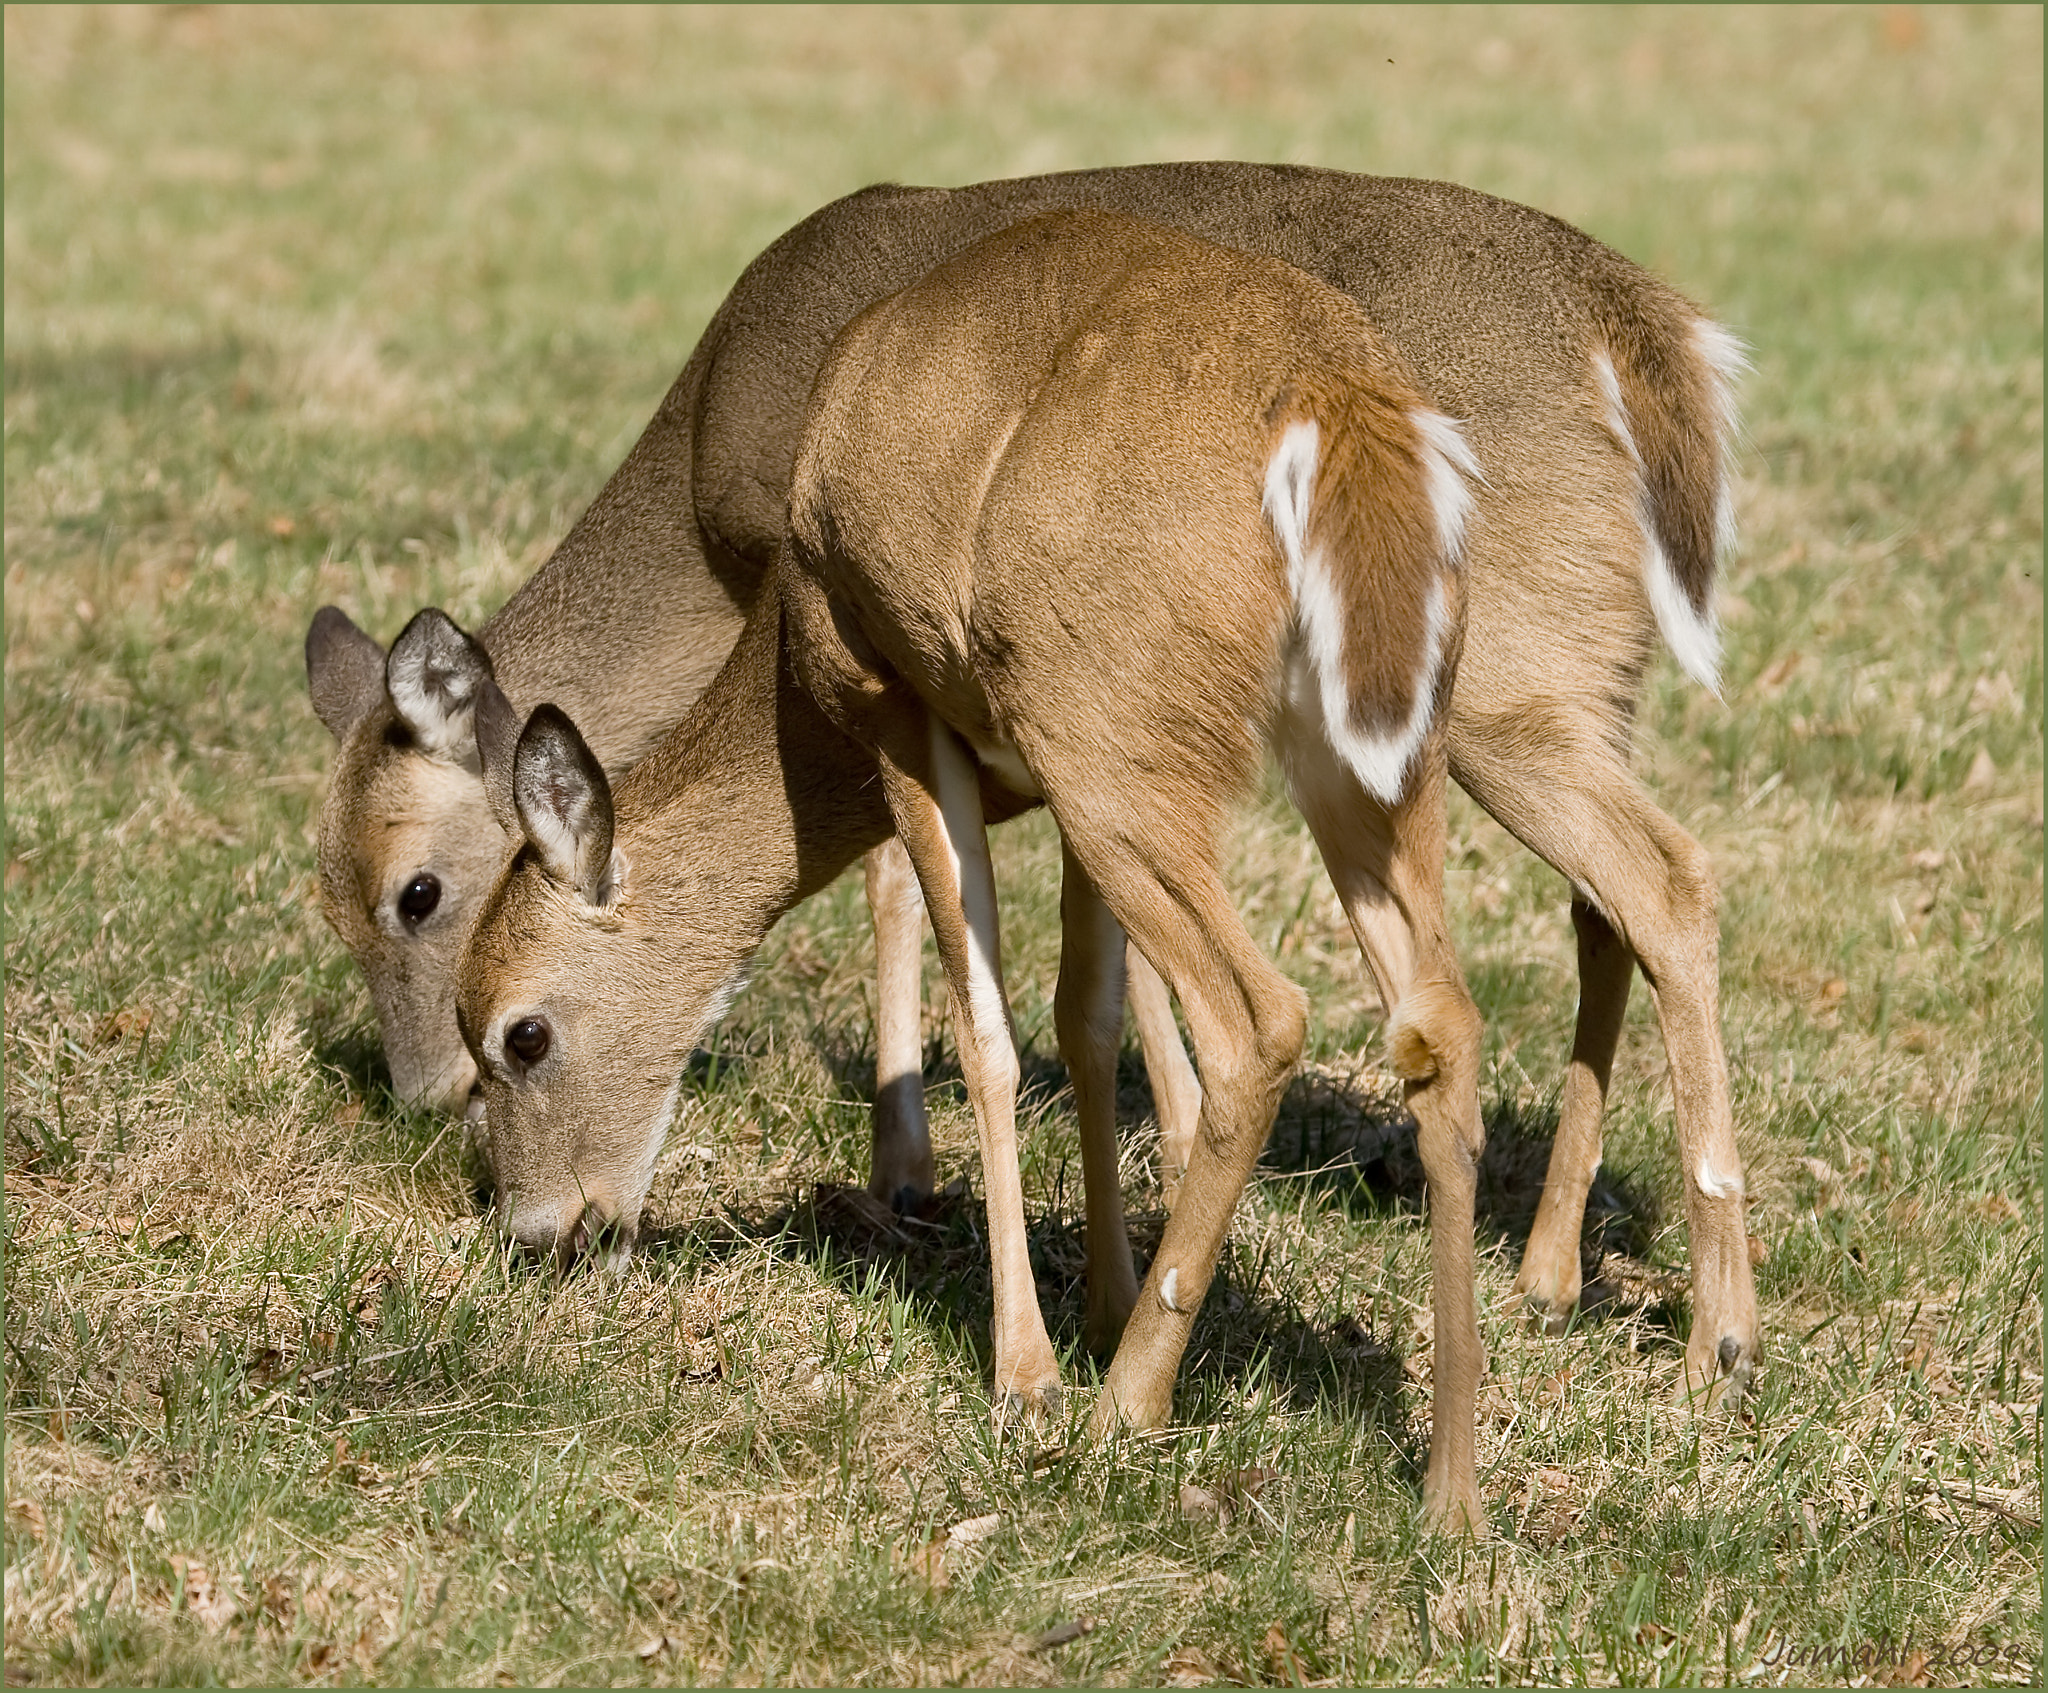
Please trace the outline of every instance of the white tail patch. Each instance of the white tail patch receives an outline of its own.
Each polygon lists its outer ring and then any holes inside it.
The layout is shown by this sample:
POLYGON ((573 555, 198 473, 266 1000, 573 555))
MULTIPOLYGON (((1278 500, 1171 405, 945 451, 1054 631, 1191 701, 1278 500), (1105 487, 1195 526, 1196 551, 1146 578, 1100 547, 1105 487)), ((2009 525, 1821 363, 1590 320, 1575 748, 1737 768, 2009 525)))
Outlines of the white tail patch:
POLYGON ((1732 494, 1732 457, 1740 429, 1733 385, 1752 367, 1743 342, 1723 327, 1703 318, 1695 323, 1693 333, 1694 349, 1713 372, 1712 388, 1722 455, 1721 476, 1716 505, 1717 548, 1723 553, 1731 552, 1737 538, 1732 494))
POLYGON ((1466 480, 1484 485, 1486 478, 1458 423, 1433 409, 1417 408, 1408 415, 1422 441, 1422 453, 1430 500, 1436 516, 1440 545, 1447 563, 1462 564, 1465 526, 1475 503, 1466 480))
MULTIPOLYGON (((1343 662, 1344 615, 1323 555, 1305 544, 1321 438, 1317 424, 1309 420, 1289 425, 1268 464, 1263 505, 1286 557, 1301 650, 1289 662, 1289 691, 1303 715, 1319 719, 1323 735, 1355 777, 1384 805, 1399 802, 1408 767, 1430 726, 1448 616, 1442 582, 1433 583, 1425 607, 1425 652, 1407 718, 1391 736, 1361 734, 1353 728, 1343 662)), ((1441 538, 1446 538, 1446 559, 1454 562, 1470 500, 1436 442, 1425 437, 1424 455, 1441 538), (1439 500, 1435 476, 1440 466, 1455 484, 1457 497, 1439 500)), ((1459 436, 1455 443, 1465 461, 1475 462, 1459 436)), ((1455 437, 1455 425, 1438 419, 1455 437)))
MULTIPOLYGON (((1695 609, 1678 583, 1651 520, 1642 458, 1629 426, 1616 372, 1604 348, 1592 353, 1592 368, 1607 408, 1607 425, 1622 447, 1636 475, 1636 519, 1643 538, 1642 566, 1645 585, 1661 635, 1685 672, 1718 697, 1719 636, 1711 611, 1704 617, 1695 609)), ((1727 499, 1725 475, 1720 499, 1727 499)))

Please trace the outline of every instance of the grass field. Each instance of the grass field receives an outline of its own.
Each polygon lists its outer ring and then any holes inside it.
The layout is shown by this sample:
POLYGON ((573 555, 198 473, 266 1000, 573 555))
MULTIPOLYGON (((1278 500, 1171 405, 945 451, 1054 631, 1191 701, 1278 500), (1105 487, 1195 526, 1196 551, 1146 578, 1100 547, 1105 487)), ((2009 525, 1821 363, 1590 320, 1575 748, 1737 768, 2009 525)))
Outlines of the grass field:
MULTIPOLYGON (((1910 1683, 2035 1679, 2042 1621, 2042 39, 2038 9, 395 10, 8 9, 5 26, 6 1677, 10 1683, 1816 1682, 1854 1675, 1910 1683), (1554 1118, 1576 990, 1563 887, 1461 797, 1453 810, 1449 902, 1486 1027, 1481 1482, 1499 1537, 1478 1549, 1421 1542, 1413 1525, 1430 1383, 1426 1232, 1366 978, 1305 834, 1277 799, 1251 811, 1236 845, 1244 913, 1313 1000, 1312 1042, 1189 1352, 1172 1435, 1103 1453, 998 1440, 987 1415, 987 1276, 976 1203, 898 1230, 858 1202, 872 1061, 870 949, 855 876, 786 922, 695 1079, 631 1269, 559 1283, 505 1266, 476 1217, 456 1131, 392 1103, 366 992, 315 908, 311 827, 330 742, 306 704, 299 642, 329 599, 387 640, 422 602, 476 622, 538 564, 625 451, 744 261, 813 206, 873 179, 944 182, 1176 156, 1240 156, 1452 178, 1557 212, 1667 276, 1752 343, 1723 700, 1658 666, 1644 701, 1639 759, 1659 800, 1710 847, 1722 882, 1723 1006, 1768 1348, 1753 1415, 1695 1425, 1668 1404, 1689 1311, 1669 1088, 1646 993, 1632 1002, 1588 1241, 1596 1298, 1567 1337, 1531 1334, 1508 1297, 1554 1118)), ((1077 1140, 1051 1033, 1057 845, 1034 819, 998 838, 1031 1129, 1025 1171, 1042 1296, 1083 1388, 1077 1140)), ((930 982, 941 1180, 980 1179, 930 982)), ((1157 1238, 1142 1069, 1128 1056, 1129 1196, 1141 1244, 1157 1238)))

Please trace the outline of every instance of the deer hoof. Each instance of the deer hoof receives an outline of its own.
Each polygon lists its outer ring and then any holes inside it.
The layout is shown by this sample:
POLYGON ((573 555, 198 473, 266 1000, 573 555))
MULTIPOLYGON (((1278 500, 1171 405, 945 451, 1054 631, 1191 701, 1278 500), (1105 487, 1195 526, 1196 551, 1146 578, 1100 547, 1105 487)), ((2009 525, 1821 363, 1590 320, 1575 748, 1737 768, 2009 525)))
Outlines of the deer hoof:
POLYGON ((1057 1382, 1040 1388, 1006 1391, 998 1401, 998 1425, 1005 1428, 1023 1426, 1043 1429, 1060 1425, 1063 1420, 1064 1400, 1063 1390, 1057 1382))

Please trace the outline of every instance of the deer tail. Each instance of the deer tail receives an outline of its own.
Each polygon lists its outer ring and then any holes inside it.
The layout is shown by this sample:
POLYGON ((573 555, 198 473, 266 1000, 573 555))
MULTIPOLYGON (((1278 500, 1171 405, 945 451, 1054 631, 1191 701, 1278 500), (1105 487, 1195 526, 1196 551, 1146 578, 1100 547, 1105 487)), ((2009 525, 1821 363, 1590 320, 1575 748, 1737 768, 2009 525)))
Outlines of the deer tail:
POLYGON ((1605 341, 1591 353, 1593 374, 1606 405, 1606 421, 1637 473, 1637 516, 1644 535, 1643 567, 1646 590, 1663 638, 1686 673, 1718 695, 1719 635, 1713 606, 1718 563, 1735 539, 1728 463, 1738 429, 1733 385, 1748 363, 1742 342, 1726 330, 1676 301, 1605 325, 1605 341))
POLYGON ((1404 793, 1410 768, 1445 705, 1463 638, 1462 550, 1478 465, 1457 424, 1412 394, 1355 371, 1299 379, 1283 391, 1268 412, 1274 437, 1265 477, 1264 506, 1286 561, 1295 617, 1287 680, 1293 704, 1319 720, 1331 747, 1371 795, 1390 806, 1404 793))

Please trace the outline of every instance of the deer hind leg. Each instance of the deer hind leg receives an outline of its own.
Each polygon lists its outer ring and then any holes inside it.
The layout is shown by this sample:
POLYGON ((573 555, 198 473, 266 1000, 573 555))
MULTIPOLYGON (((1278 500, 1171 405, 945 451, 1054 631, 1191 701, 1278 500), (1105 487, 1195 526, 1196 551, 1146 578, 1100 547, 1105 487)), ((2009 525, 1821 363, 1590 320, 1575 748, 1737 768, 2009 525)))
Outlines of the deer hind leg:
POLYGON ((948 983, 956 1041, 979 1132, 992 1260, 994 1384, 999 1414, 1057 1414, 1060 1387, 1057 1361, 1039 1307, 1027 1247, 1015 1120, 1019 1066, 1001 972, 995 892, 976 772, 970 755, 950 729, 921 710, 905 709, 893 715, 876 737, 885 798, 921 886, 948 983))
POLYGON ((923 904, 912 864, 900 841, 892 840, 868 853, 865 862, 866 891, 874 928, 877 957, 877 1086, 873 1111, 873 1142, 869 1193, 899 1211, 909 1210, 933 1190, 934 1164, 923 1086, 921 1025, 923 904))
POLYGON ((1562 1333, 1577 1305, 1581 1290, 1580 1241, 1588 1196, 1602 1159, 1602 1117, 1635 963, 1634 955, 1595 906, 1575 897, 1570 910, 1577 939, 1580 999, 1570 1064, 1566 1074, 1560 1118, 1543 1188, 1515 1287, 1548 1333, 1562 1333))
POLYGON ((1304 996, 1261 955, 1238 918, 1216 871, 1214 831, 1190 827, 1184 795, 1141 793, 1142 777, 1126 769, 1086 793, 1048 783, 1048 796, 1070 848, 1137 949, 1158 966, 1186 1011, 1201 1077, 1200 1125, 1179 1199, 1115 1353, 1089 1427, 1099 1437, 1122 1425, 1154 1429, 1170 1419, 1174 1382, 1196 1312, 1208 1288, 1239 1195, 1267 1138, 1281 1092, 1299 1056, 1307 1025, 1304 996))
POLYGON ((1063 845, 1062 953, 1055 997, 1055 1023, 1061 1051, 1072 1081, 1080 1130, 1085 1190, 1088 1287, 1085 1335, 1090 1351, 1105 1357, 1114 1349, 1137 1298, 1138 1288, 1125 1221, 1115 1120, 1115 1070, 1122 1032, 1126 946, 1125 936, 1071 851, 1063 845))
POLYGON ((1433 1282, 1434 1388, 1430 1453, 1423 1491, 1424 1519, 1432 1528, 1483 1535, 1487 1525, 1476 1482, 1476 1399, 1486 1360, 1476 1321, 1475 1208, 1478 1163, 1485 1138, 1476 1101, 1481 1025, 1452 948, 1443 903, 1445 772, 1440 734, 1418 759, 1402 802, 1383 806, 1340 763, 1321 736, 1291 723, 1281 751, 1290 787, 1313 832, 1389 1015, 1388 1053, 1418 1127, 1418 1145, 1427 1181, 1433 1282))
POLYGON ((1127 986, 1160 1126, 1158 1170, 1164 1204, 1171 1214, 1192 1152, 1201 1104, 1201 1086, 1189 1061, 1173 1014, 1171 995, 1164 981, 1135 947, 1127 955, 1127 986))
POLYGON ((1735 1136, 1718 1012, 1718 943, 1715 884, 1704 848, 1651 802, 1619 756, 1604 746, 1560 733, 1512 738, 1518 754, 1511 766, 1493 763, 1480 745, 1461 747, 1460 778, 1483 805, 1586 894, 1642 969, 1655 1001, 1669 1061, 1691 1245, 1694 1312, 1680 1392, 1695 1404, 1747 1392, 1759 1354, 1758 1318, 1746 1237, 1744 1178, 1735 1136))

